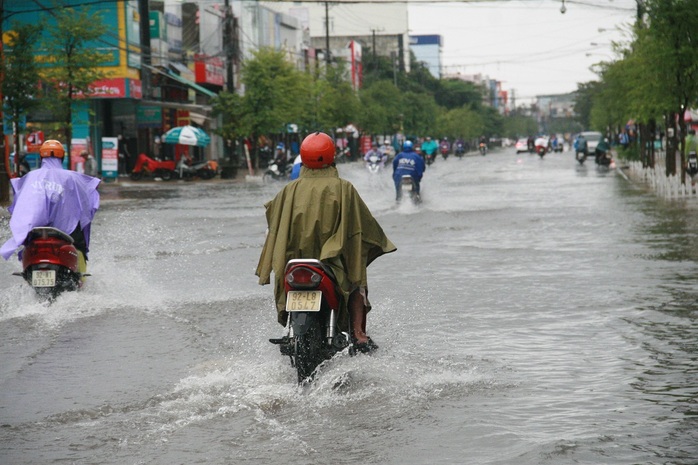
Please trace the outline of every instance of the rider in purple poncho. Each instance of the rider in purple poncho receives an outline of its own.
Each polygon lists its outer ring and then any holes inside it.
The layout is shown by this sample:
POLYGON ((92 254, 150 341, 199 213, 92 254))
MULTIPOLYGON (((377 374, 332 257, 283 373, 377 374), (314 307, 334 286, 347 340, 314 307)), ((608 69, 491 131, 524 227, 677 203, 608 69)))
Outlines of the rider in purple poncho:
POLYGON ((12 237, 0 247, 0 255, 7 260, 24 242, 29 232, 35 227, 51 226, 71 235, 75 242, 75 246, 81 254, 80 266, 83 273, 89 248, 90 226, 99 205, 99 194, 97 190, 100 180, 80 173, 63 169, 62 162, 65 152, 61 143, 54 140, 47 140, 40 149, 41 167, 20 178, 11 179, 14 195, 14 199, 9 211, 12 215, 9 223, 12 237))

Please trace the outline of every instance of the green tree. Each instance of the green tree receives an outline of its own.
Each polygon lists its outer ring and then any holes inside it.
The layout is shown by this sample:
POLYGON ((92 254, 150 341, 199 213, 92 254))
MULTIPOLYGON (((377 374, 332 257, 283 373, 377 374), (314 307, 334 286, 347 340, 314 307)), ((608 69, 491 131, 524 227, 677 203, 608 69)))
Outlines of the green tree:
POLYGON ((530 116, 518 115, 512 115, 503 119, 503 130, 502 135, 513 139, 524 137, 538 133, 538 124, 534 118, 530 116))
POLYGON ((55 116, 61 121, 68 151, 70 153, 72 134, 72 105, 74 100, 89 95, 91 84, 107 76, 108 73, 99 68, 110 58, 107 54, 100 53, 94 45, 107 30, 99 14, 80 9, 65 8, 54 11, 56 25, 51 28, 51 33, 44 41, 47 65, 51 68, 44 79, 50 84, 50 103, 53 108, 55 116))
POLYGON ((459 108, 464 105, 468 105, 474 109, 480 109, 482 102, 483 89, 473 83, 457 79, 446 79, 440 81, 439 87, 435 93, 435 99, 437 104, 450 110, 459 108))
POLYGON ((6 110, 12 126, 13 136, 13 150, 15 154, 15 163, 18 163, 19 143, 19 124, 22 118, 40 103, 37 97, 40 79, 37 66, 34 58, 36 45, 40 36, 42 28, 41 24, 14 24, 8 35, 9 39, 5 50, 5 54, 0 73, 2 77, 2 93, 6 110))
POLYGON ((441 115, 438 122, 440 137, 448 136, 449 137, 468 139, 473 139, 484 133, 485 129, 485 124, 482 118, 481 114, 471 109, 466 104, 460 108, 450 110, 441 115))
POLYGON ((413 136, 423 136, 430 135, 435 136, 439 131, 437 120, 444 110, 438 106, 435 100, 429 93, 406 92, 401 103, 400 116, 405 134, 413 136))
POLYGON ((399 131, 402 107, 402 96, 399 89, 390 81, 385 80, 376 82, 372 85, 361 90, 359 95, 361 106, 358 121, 359 126, 365 132, 373 134, 391 134, 399 131))

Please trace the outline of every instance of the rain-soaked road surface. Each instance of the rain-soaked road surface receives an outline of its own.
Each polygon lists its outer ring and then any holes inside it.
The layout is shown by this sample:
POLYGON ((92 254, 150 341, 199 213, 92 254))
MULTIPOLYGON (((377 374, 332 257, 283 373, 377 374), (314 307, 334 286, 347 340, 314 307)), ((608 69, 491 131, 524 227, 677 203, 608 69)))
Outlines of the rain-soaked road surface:
MULTIPOLYGON (((395 206, 389 173, 372 176, 358 164, 340 165, 340 174, 353 182, 399 250, 368 268, 373 311, 369 317, 369 332, 382 348, 373 356, 340 356, 328 364, 311 388, 297 388, 293 368, 267 340, 282 333, 275 321, 271 286, 258 287, 254 273, 265 231, 263 205, 281 186, 254 182, 132 183, 106 187, 93 232, 89 283, 84 291, 63 296, 50 306, 38 303, 29 288, 10 274, 20 268, 15 260, 0 263, 0 461, 6 464, 421 464, 698 464, 698 323, 698 205, 662 201, 613 172, 599 171, 592 165, 577 168, 570 152, 549 155, 544 159, 506 149, 486 155, 437 161, 424 176, 422 206, 395 206)), ((8 236, 6 217, 1 224, 2 241, 8 236)))

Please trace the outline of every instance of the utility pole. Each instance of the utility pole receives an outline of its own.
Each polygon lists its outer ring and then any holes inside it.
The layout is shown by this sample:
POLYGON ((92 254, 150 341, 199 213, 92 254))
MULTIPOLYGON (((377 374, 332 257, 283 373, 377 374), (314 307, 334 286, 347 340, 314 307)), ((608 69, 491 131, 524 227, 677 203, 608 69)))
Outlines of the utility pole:
POLYGON ((140 20, 139 24, 140 30, 141 54, 141 62, 143 66, 141 68, 142 88, 143 98, 147 100, 151 98, 151 73, 152 57, 149 12, 149 0, 140 0, 139 5, 139 12, 140 20))
POLYGON ((3 40, 3 29, 2 24, 4 20, 4 0, 0 0, 0 63, 3 63, 3 67, 0 71, 0 128, 1 126, 0 137, 0 204, 5 204, 9 202, 10 196, 9 169, 9 156, 6 156, 7 150, 5 142, 3 105, 4 97, 2 93, 2 85, 4 81, 4 61, 3 40))
POLYGON ((232 26, 233 17, 230 5, 230 0, 225 0, 224 32, 224 42, 226 58, 226 89, 229 93, 234 91, 234 81, 233 65, 236 42, 233 37, 232 26))
POLYGON ((325 37, 326 41, 326 65, 328 69, 331 63, 330 54, 330 47, 329 24, 329 2, 325 1, 325 23, 326 33, 325 37))

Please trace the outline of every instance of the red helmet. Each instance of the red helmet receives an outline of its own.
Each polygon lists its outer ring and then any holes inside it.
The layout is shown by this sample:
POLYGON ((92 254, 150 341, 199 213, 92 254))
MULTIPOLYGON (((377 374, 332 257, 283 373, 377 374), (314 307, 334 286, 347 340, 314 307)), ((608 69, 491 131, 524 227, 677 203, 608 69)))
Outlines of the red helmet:
POLYGON ((59 141, 55 140, 46 140, 42 145, 40 149, 40 158, 54 157, 62 159, 65 154, 65 150, 63 146, 59 141))
POLYGON ((325 168, 333 164, 335 157, 335 147, 334 142, 330 136, 321 132, 317 132, 307 136, 303 141, 300 147, 300 152, 302 164, 309 169, 318 169, 325 168))

